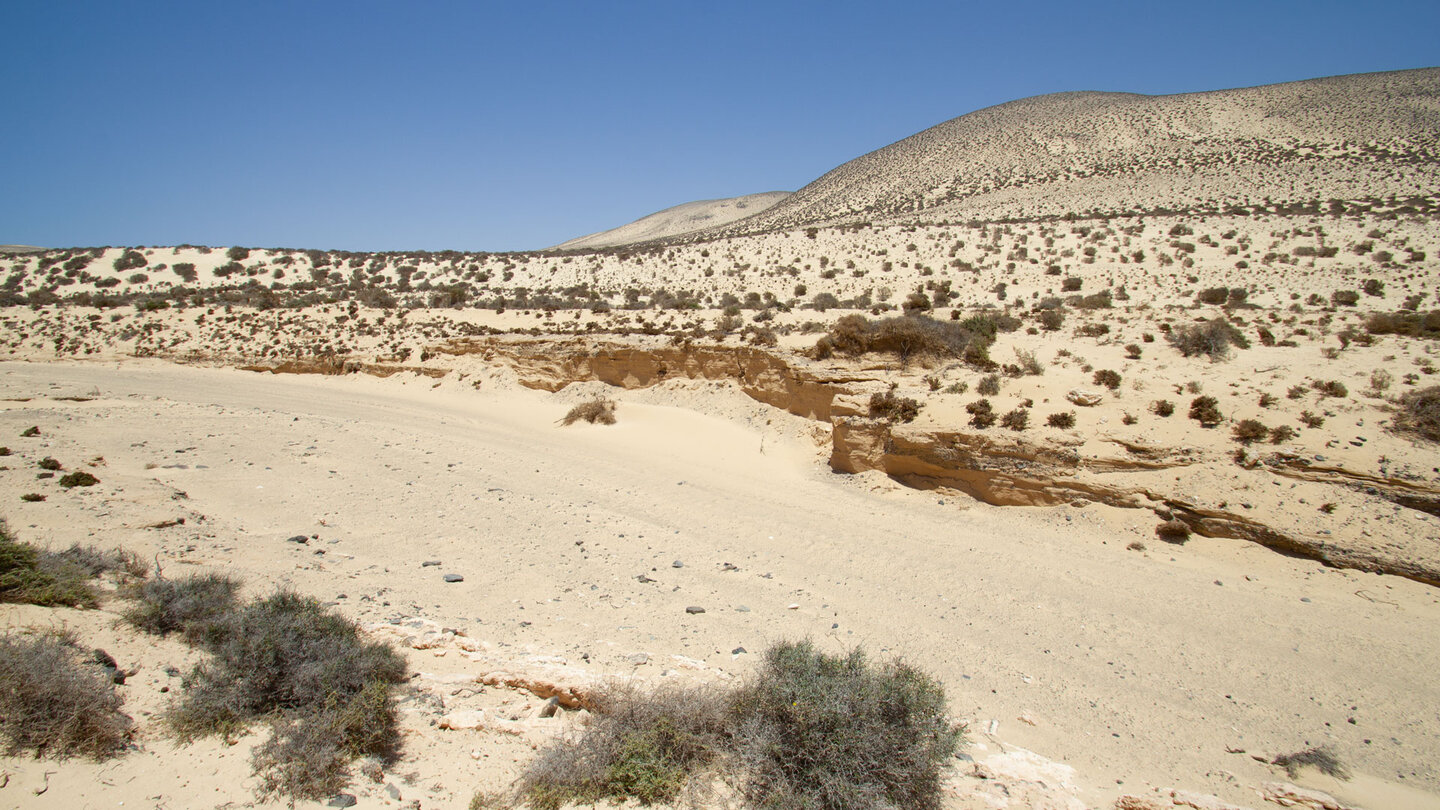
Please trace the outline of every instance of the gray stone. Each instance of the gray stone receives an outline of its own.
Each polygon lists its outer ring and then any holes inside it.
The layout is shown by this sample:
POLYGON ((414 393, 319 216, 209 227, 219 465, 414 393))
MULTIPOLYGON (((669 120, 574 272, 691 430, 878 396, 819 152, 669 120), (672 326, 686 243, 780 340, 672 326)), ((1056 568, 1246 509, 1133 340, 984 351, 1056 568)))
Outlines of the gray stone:
POLYGON ((702 614, 706 612, 705 608, 698 606, 687 606, 684 611, 688 614, 702 614))
POLYGON ((672 564, 672 568, 684 568, 684 563, 680 560, 675 560, 672 564))
POLYGON ((432 567, 441 565, 443 563, 439 560, 428 560, 421 563, 422 567, 432 567))
POLYGON ((288 538, 287 542, 297 543, 298 544, 308 544, 309 538, 304 535, 296 535, 288 538))
POLYGON ((445 574, 442 579, 448 583, 456 583, 463 582, 464 578, 462 575, 456 574, 445 574))
POLYGON ((357 800, 354 795, 342 792, 337 794, 327 802, 327 806, 341 808, 351 807, 357 804, 357 800))
POLYGON ((648 663, 650 656, 645 653, 636 653, 627 656, 627 661, 635 665, 643 665, 648 663))

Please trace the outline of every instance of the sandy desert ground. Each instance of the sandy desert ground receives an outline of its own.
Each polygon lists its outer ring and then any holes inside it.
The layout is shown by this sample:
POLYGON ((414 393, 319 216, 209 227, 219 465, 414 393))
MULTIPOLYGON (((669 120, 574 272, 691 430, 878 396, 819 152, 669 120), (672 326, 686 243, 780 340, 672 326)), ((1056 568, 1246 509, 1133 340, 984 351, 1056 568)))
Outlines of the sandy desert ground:
MULTIPOLYGON (((1249 756, 1332 744, 1359 775, 1349 783, 1314 775, 1312 786, 1372 807, 1435 806, 1439 695, 1430 674, 1440 658, 1433 632, 1440 608, 1435 588, 1400 578, 1329 568, 1234 540, 1196 540, 1179 547, 1155 542, 1149 514, 1097 505, 1015 510, 904 488, 876 473, 848 476, 826 470, 810 422, 759 405, 729 384, 683 381, 621 394, 618 425, 558 427, 557 419, 597 383, 550 394, 521 388, 503 371, 480 386, 419 376, 277 376, 131 360, 119 363, 6 363, 0 370, 4 436, 38 424, 40 437, 6 439, 14 451, 0 484, 9 522, 21 537, 57 546, 74 541, 130 547, 176 571, 205 568, 238 573, 255 593, 287 585, 316 595, 362 623, 430 621, 474 643, 408 651, 419 695, 406 703, 406 757, 384 783, 425 807, 464 807, 473 791, 502 787, 561 721, 531 719, 543 701, 519 689, 455 685, 455 676, 528 666, 590 677, 724 679, 745 674, 753 651, 776 639, 808 636, 835 650, 857 644, 923 664, 942 678, 957 715, 969 721, 976 759, 1021 746, 1076 770, 1064 773, 1085 806, 1101 806, 1116 796, 1177 787, 1257 806, 1256 786, 1278 775, 1249 756), (94 470, 103 483, 26 504, 17 496, 38 486, 26 461, 48 455, 94 470), (483 707, 496 721, 482 730, 441 730, 432 725, 449 712, 483 707), (306 546, 286 541, 296 534, 319 535, 306 546)), ((141 724, 140 751, 103 765, 7 759, 8 793, 24 807, 213 806, 249 803, 247 739, 232 748, 208 742, 177 750, 147 717, 165 706, 166 666, 184 667, 195 654, 116 624, 112 612, 6 608, 11 628, 37 621, 70 626, 140 671, 123 689, 141 724)), ((401 805, 381 784, 358 784, 364 806, 401 805)), ((956 806, 981 806, 973 794, 956 787, 956 806)))
MULTIPOLYGON (((362 807, 466 808, 476 793, 506 789, 545 742, 584 723, 583 694, 604 682, 731 684, 747 676, 768 643, 809 637, 824 649, 903 657, 938 677, 969 740, 946 777, 944 806, 958 810, 1029 808, 1440 808, 1440 459, 1435 442, 1405 427, 1408 402, 1436 384, 1440 329, 1434 103, 1440 69, 1182 96, 1058 94, 967 115, 846 164, 754 218, 668 242, 521 253, 384 253, 180 245, 26 250, 0 259, 0 515, 20 539, 58 550, 74 542, 135 550, 167 572, 222 571, 242 577, 251 596, 289 587, 314 596, 403 651, 415 676, 403 690, 404 758, 389 769, 361 768, 350 788, 362 807), (987 355, 822 351, 846 328, 912 315, 936 330, 996 331, 987 355), (1326 746, 1352 771, 1348 780, 1268 765, 1275 755, 1326 746), (618 400, 617 425, 558 424, 571 407, 598 397, 618 400), (1174 337, 1204 327, 1238 337, 1228 351, 1187 355, 1174 337), (48 457, 101 483, 65 491, 37 466, 48 457), (1335 797, 1295 806, 1288 782, 1335 797), (888 393, 914 406, 907 415, 872 406, 888 393), (1187 413, 1207 396, 1220 413, 1204 424, 1187 413), (1155 529, 1184 523, 1189 542, 1167 542, 1155 529), (575 705, 541 717, 551 695, 575 705)), ((117 619, 125 600, 113 595, 96 610, 1 607, 9 632, 64 626, 135 672, 120 689, 138 726, 135 750, 103 764, 8 757, 0 761, 0 805, 49 808, 257 806, 249 753, 265 732, 177 747, 161 720, 198 653, 178 642, 142 635, 117 619)))

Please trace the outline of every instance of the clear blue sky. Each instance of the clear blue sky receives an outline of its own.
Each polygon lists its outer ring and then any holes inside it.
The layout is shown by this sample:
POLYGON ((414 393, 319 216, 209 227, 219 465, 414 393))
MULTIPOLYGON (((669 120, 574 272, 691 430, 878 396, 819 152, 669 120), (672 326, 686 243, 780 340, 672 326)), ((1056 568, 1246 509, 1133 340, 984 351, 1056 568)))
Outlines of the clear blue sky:
POLYGON ((841 163, 963 113, 1026 96, 1072 89, 1172 93, 1254 85, 1331 75, 1440 65, 1440 2, 985 2, 707 2, 298 0, 232 3, 13 0, 0 9, 0 157, 0 243, 75 246, 183 243, 363 250, 507 250, 535 248, 617 225, 680 202, 800 187, 841 163))

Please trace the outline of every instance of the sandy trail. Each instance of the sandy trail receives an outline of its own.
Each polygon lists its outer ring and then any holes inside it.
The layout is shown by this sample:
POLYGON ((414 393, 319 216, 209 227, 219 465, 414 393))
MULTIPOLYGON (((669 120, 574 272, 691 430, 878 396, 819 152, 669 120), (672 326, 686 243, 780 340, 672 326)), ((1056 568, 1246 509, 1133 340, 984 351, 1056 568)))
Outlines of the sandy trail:
MULTIPOLYGON (((1202 790, 1255 806, 1252 786, 1275 773, 1231 749, 1274 754, 1329 743, 1352 768, 1380 781, 1440 794, 1440 687, 1432 676, 1440 664, 1440 593, 1404 579, 1328 569, 1241 542, 1198 539, 1178 548, 1155 540, 1149 515, 1104 508, 994 509, 947 495, 900 490, 885 479, 830 474, 782 414, 771 432, 663 404, 664 390, 622 399, 616 427, 556 427, 572 398, 496 386, 480 391, 426 380, 284 377, 146 363, 116 365, 0 363, 0 397, 35 399, 2 403, 0 436, 19 450, 24 426, 41 425, 45 452, 69 461, 103 455, 102 486, 20 504, 29 476, 5 478, 6 518, 26 539, 122 543, 177 566, 195 563, 238 572, 256 590, 291 584, 364 621, 419 614, 499 644, 560 654, 607 672, 630 672, 634 653, 649 653, 655 675, 679 655, 742 675, 769 640, 809 635, 835 650, 855 644, 916 662, 943 679, 955 710, 982 740, 992 718, 1000 722, 993 742, 1023 746, 1077 767, 1092 806, 1150 785, 1202 790), (134 528, 182 507, 207 516, 166 535, 134 528), (53 397, 97 394, 91 402, 56 402, 53 397), (307 546, 285 541, 301 533, 320 535, 307 546), (462 573, 462 583, 444 584, 443 573, 462 573)), ((1353 789, 1327 778, 1314 784, 1339 795, 1353 789)))

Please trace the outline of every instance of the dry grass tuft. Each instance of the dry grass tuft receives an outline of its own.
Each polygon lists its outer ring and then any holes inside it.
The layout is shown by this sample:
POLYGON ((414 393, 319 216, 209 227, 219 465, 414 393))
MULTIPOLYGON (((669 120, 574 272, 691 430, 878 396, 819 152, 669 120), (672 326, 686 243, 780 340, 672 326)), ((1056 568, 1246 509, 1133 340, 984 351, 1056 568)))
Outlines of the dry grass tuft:
POLYGON ((617 405, 614 401, 601 398, 597 398, 574 406, 561 421, 561 425, 568 426, 582 420, 592 424, 612 425, 616 423, 615 410, 617 405))

